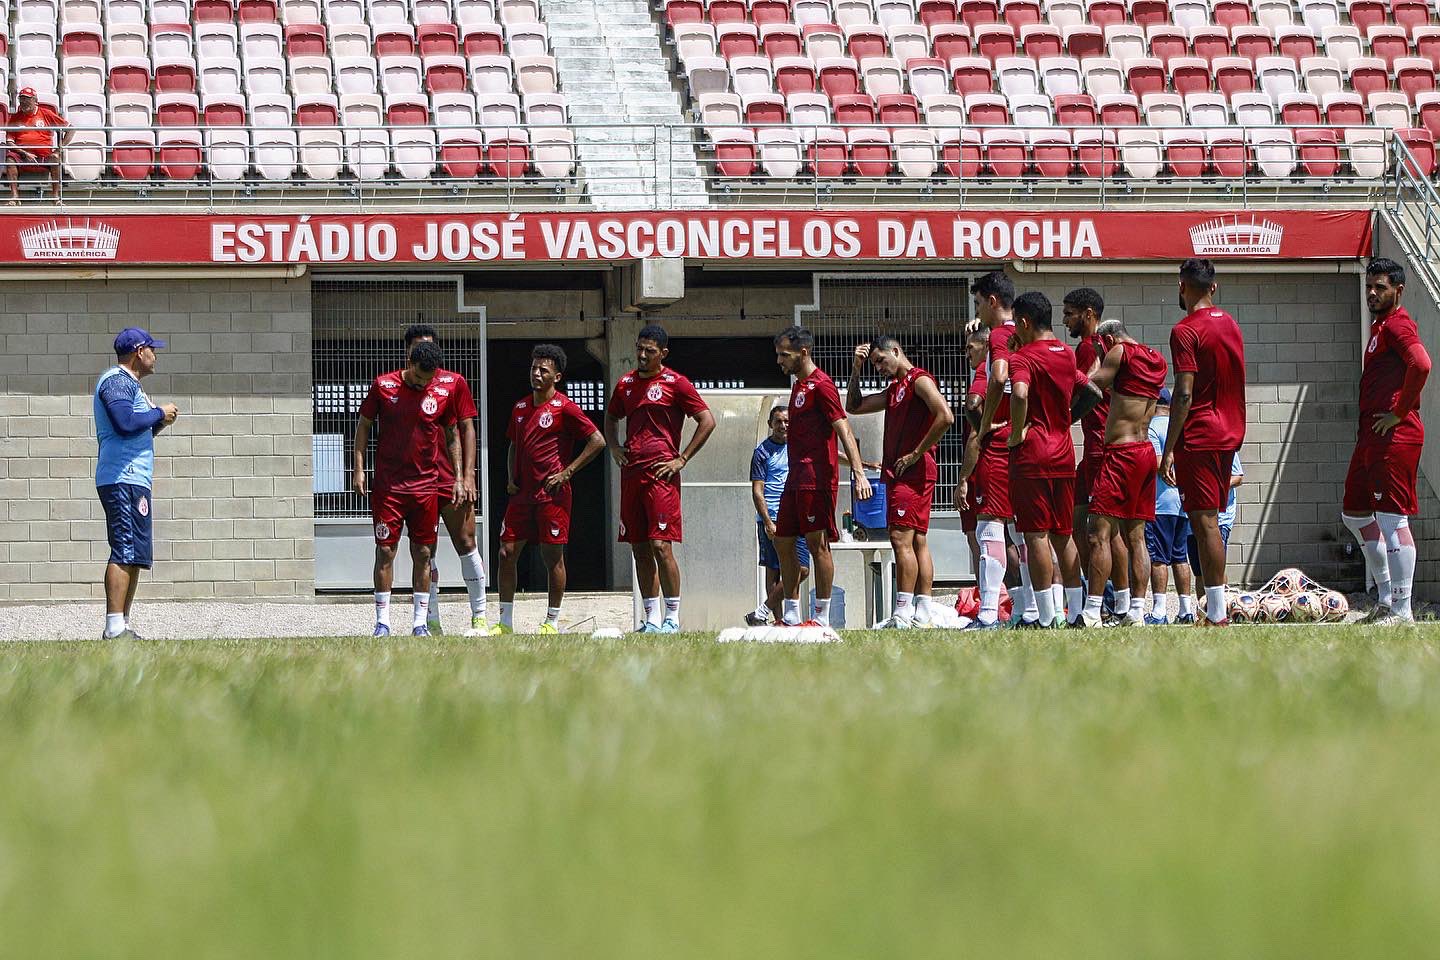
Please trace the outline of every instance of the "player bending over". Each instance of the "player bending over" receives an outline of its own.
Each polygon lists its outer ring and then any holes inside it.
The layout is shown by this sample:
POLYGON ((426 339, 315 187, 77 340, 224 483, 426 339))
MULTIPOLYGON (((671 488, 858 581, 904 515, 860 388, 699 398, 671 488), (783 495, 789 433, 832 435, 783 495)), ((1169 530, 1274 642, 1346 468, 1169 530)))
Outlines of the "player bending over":
MULTIPOLYGON (((776 530, 784 595, 782 617, 784 624, 828 627, 834 569, 829 543, 838 536, 835 513, 838 491, 838 438, 851 465, 864 463, 832 379, 812 361, 813 335, 803 327, 791 326, 775 337, 777 363, 783 372, 794 379, 788 409, 790 425, 789 450, 790 471, 780 500, 776 530), (800 610, 800 564, 796 541, 803 538, 810 551, 815 582, 814 618, 802 621, 800 610)), ((862 469, 855 473, 854 496, 866 501, 873 493, 862 469)))
POLYGON ((1073 352, 1056 338, 1052 329, 1053 308, 1047 297, 1037 292, 1028 292, 1016 298, 1013 305, 1019 349, 1010 356, 1009 370, 1012 387, 1011 415, 1014 425, 1008 438, 1010 490, 1018 530, 1024 537, 1031 583, 1042 586, 1033 591, 1039 615, 1036 620, 1021 619, 1020 627, 1052 628, 1058 615, 1053 598, 1053 558, 1058 558, 1072 625, 1081 616, 1082 592, 1078 555, 1072 536, 1075 464, 1070 433, 1072 397, 1079 374, 1073 352))
POLYGON ((371 508, 376 546, 374 573, 376 620, 373 636, 390 636, 389 613, 394 559, 402 528, 408 531, 412 562, 413 635, 428 636, 429 569, 437 532, 440 496, 437 491, 442 449, 455 479, 447 499, 454 504, 464 497, 459 477, 461 466, 455 395, 434 381, 444 358, 440 347, 432 342, 419 342, 410 350, 407 367, 375 378, 360 408, 354 443, 352 489, 362 497, 366 495, 365 456, 373 424, 379 427, 371 508))
POLYGON ((954 422, 954 416, 933 375, 910 362, 896 338, 884 335, 856 347, 847 388, 845 408, 848 414, 884 413, 882 480, 887 484, 887 528, 895 559, 897 593, 894 614, 885 624, 892 627, 933 626, 932 597, 934 570, 927 535, 938 470, 932 450, 954 422), (890 382, 884 391, 862 397, 859 380, 867 360, 890 382))
POLYGON ((512 406, 507 427, 507 492, 510 496, 500 530, 499 580, 500 622, 489 631, 493 635, 514 633, 513 613, 518 560, 527 542, 537 543, 547 570, 548 603, 546 617, 537 632, 556 635, 567 579, 563 548, 568 542, 572 505, 571 478, 605 448, 604 437, 576 403, 556 389, 568 365, 565 351, 555 344, 541 344, 532 349, 530 375, 532 393, 512 406), (586 443, 577 457, 570 458, 576 440, 586 443))
POLYGON ((1219 527, 1219 512, 1229 501, 1232 463, 1244 439, 1246 423, 1244 342, 1235 318, 1213 304, 1217 288, 1214 267, 1208 259, 1190 258, 1180 268, 1178 300, 1188 314, 1171 330, 1170 349, 1176 373, 1168 433, 1160 470, 1167 482, 1178 486, 1196 540, 1201 569, 1196 572, 1205 584, 1206 616, 1201 625, 1228 625, 1225 595, 1226 577, 1225 545, 1219 527))
POLYGON ((1377 603, 1364 620, 1384 624, 1413 621, 1411 595, 1417 552, 1407 518, 1418 514, 1417 468, 1425 434, 1418 409, 1420 395, 1431 368, 1431 360, 1419 338, 1416 324, 1400 303, 1406 279, 1403 268, 1392 260, 1377 257, 1368 263, 1365 281, 1367 306, 1372 316, 1359 391, 1359 420, 1356 443, 1346 479, 1343 502, 1343 521, 1361 545, 1367 569, 1378 590, 1377 603))
POLYGON ((1088 592, 1081 621, 1087 628, 1101 625, 1104 588, 1115 563, 1124 564, 1126 556, 1114 556, 1110 545, 1118 533, 1128 548, 1129 572, 1128 583, 1136 585, 1133 597, 1129 589, 1116 588, 1115 609, 1122 625, 1135 627, 1145 622, 1145 587, 1150 577, 1150 560, 1146 543, 1146 522, 1155 520, 1156 455, 1147 433, 1168 368, 1159 352, 1133 339, 1118 318, 1103 321, 1097 328, 1103 351, 1101 366, 1076 395, 1075 407, 1080 410, 1109 396, 1101 458, 1094 471, 1087 520, 1088 558, 1088 592))
MULTIPOLYGON (((759 565, 765 569, 766 602, 744 617, 748 626, 759 626, 781 619, 783 595, 780 558, 775 546, 776 529, 775 525, 781 497, 789 474, 788 430, 789 426, 788 405, 777 405, 771 409, 768 419, 770 435, 757 446, 752 456, 750 476, 756 515, 759 565)), ((801 582, 809 577, 810 559, 807 546, 803 540, 796 540, 801 582)))
POLYGON ((630 544, 646 618, 639 632, 675 633, 679 631, 681 579, 672 544, 682 540, 681 471, 699 451, 715 428, 713 415, 688 379, 664 365, 669 353, 667 332, 658 325, 646 325, 636 337, 636 368, 624 375, 616 385, 604 418, 604 436, 621 471, 621 512, 618 540, 630 544), (689 444, 680 452, 681 431, 686 416, 697 422, 689 444), (619 421, 627 422, 625 443, 619 441, 619 421))

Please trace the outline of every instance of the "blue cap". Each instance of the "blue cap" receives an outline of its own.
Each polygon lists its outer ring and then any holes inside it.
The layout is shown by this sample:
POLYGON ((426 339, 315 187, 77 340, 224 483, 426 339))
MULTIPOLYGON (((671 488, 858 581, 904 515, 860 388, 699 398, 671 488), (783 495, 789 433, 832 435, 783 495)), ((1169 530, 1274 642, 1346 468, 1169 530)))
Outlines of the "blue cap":
POLYGON ((1159 403, 1167 406, 1171 405, 1172 399, 1172 395, 1168 388, 1162 387, 1159 392, 1158 399, 1159 403))
POLYGON ((165 341, 155 340, 144 328, 130 327, 121 331, 114 340, 114 347, 116 355, 122 357, 127 355, 142 347, 149 346, 153 348, 164 348, 166 345, 165 341))

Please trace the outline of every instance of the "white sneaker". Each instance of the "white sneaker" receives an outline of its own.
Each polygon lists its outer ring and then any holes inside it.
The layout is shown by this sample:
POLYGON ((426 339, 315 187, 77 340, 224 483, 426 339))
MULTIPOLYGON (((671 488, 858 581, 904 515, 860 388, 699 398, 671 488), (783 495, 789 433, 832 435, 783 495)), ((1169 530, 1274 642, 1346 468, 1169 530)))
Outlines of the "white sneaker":
POLYGON ((1405 616, 1393 611, 1389 611, 1372 621, 1371 625, 1378 626, 1413 625, 1415 621, 1412 616, 1405 616))
POLYGON ((1099 616, 1083 610, 1080 617, 1076 623, 1086 628, 1100 628, 1103 624, 1103 616, 1099 616))
POLYGON ((901 615, 897 613, 886 619, 879 622, 875 625, 875 629, 912 629, 914 624, 911 618, 901 615))

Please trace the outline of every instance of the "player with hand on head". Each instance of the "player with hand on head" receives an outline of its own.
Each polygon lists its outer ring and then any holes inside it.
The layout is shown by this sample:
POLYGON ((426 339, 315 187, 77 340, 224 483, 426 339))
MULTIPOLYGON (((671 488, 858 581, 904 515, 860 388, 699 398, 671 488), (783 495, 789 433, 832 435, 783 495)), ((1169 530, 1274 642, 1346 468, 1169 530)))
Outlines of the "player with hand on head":
POLYGON ((881 479, 887 484, 887 526, 896 566, 896 607, 888 627, 933 626, 932 596, 934 569, 927 538, 938 470, 933 450, 955 419, 952 409, 941 394, 934 376, 911 362, 894 336, 882 335, 856 347, 847 386, 845 407, 848 414, 885 413, 881 479), (889 381, 885 391, 863 396, 858 381, 867 363, 889 381))
MULTIPOLYGON (((1099 468, 1105 443, 1106 423, 1109 407, 1109 395, 1102 398, 1080 418, 1083 443, 1081 458, 1076 473, 1074 519, 1076 545, 1082 569, 1089 570, 1089 543, 1087 515, 1094 477, 1099 468)), ((1062 320, 1070 336, 1076 340, 1075 353, 1077 365, 1081 373, 1092 382, 1101 365, 1105 350, 1097 329, 1103 317, 1104 298, 1092 288, 1083 287, 1069 291, 1062 300, 1062 320)), ((1119 574, 1123 577, 1125 543, 1117 536, 1112 548, 1121 554, 1119 574)), ((1116 591, 1121 589, 1122 580, 1116 580, 1116 591)))
MULTIPOLYGON (((463 498, 453 502, 449 496, 456 478, 450 472, 449 458, 440 450, 438 489, 440 501, 440 514, 457 554, 470 605, 470 625, 464 636, 481 636, 490 633, 486 610, 486 578, 476 532, 476 436, 476 420, 478 413, 468 381, 457 371, 439 369, 435 377, 435 390, 453 393, 461 448, 461 470, 459 477, 463 498)), ((439 569, 432 554, 430 573, 430 596, 427 627, 433 635, 441 635, 439 569)), ((414 324, 405 331, 404 337, 406 353, 418 342, 438 342, 438 336, 432 325, 414 324)))
POLYGON ((402 528, 408 530, 412 562, 413 635, 428 636, 429 572, 438 526, 441 495, 437 491, 441 457, 449 458, 451 475, 456 477, 446 500, 456 504, 465 496, 460 482, 461 460, 455 394, 434 382, 444 360, 443 351, 434 342, 420 342, 410 349, 407 367, 376 377, 361 405, 354 440, 352 490, 362 497, 367 494, 365 459, 372 426, 379 424, 371 507, 376 547, 374 574, 376 621, 373 636, 390 636, 389 613, 394 559, 402 528))
POLYGON ((715 427, 714 417, 690 381, 664 364, 669 354, 669 335, 659 325, 647 325, 638 332, 636 343, 637 367, 620 378, 608 403, 604 423, 604 436, 621 473, 621 514, 618 540, 630 544, 646 619, 638 632, 678 633, 680 616, 680 572, 671 544, 682 541, 681 471, 705 444, 715 427), (689 444, 680 449, 682 427, 687 416, 697 424, 689 444), (619 440, 619 421, 627 421, 625 443, 619 440))
MULTIPOLYGON (((752 456, 750 476, 756 515, 759 565, 765 569, 766 602, 744 617, 748 626, 759 626, 781 620, 783 595, 780 557, 775 545, 776 531, 775 523, 789 472, 789 450, 788 446, 789 418, 788 405, 775 405, 768 415, 769 436, 758 444, 752 456)), ((802 582, 809 577, 810 557, 805 541, 797 539, 795 546, 798 553, 799 577, 802 582)))
MULTIPOLYGON (((1056 338, 1052 329, 1053 308, 1048 298, 1036 291, 1017 296, 1013 305, 1019 349, 1010 355, 1009 373, 1013 389, 1011 407, 1012 428, 1008 439, 1010 490, 1018 531, 1024 536, 1031 583, 1050 585, 1053 581, 1053 560, 1058 558, 1072 625, 1080 618, 1082 591, 1078 555, 1072 536, 1075 466, 1070 430, 1073 393, 1079 376, 1073 352, 1056 338)), ((1036 621, 1022 620, 1021 627, 1053 627, 1058 615, 1049 587, 1034 590, 1038 614, 1036 621)))
POLYGON ((1134 592, 1116 587, 1115 611, 1125 626, 1139 626, 1145 620, 1145 588, 1150 576, 1150 560, 1146 544, 1145 522, 1154 520, 1157 460, 1147 432, 1167 373, 1167 365, 1160 353, 1130 336, 1120 319, 1104 320, 1097 329, 1103 352, 1100 367, 1077 391, 1071 409, 1079 413, 1109 397, 1101 459, 1094 469, 1087 521, 1089 546, 1088 591, 1081 620, 1087 628, 1101 625, 1103 592, 1113 565, 1130 561, 1128 583, 1136 585, 1134 592), (1127 555, 1114 556, 1110 545, 1118 534, 1127 546, 1127 555))
POLYGON ((530 371, 531 393, 511 407, 507 428, 507 492, 510 496, 500 530, 499 584, 500 621, 488 631, 492 636, 514 632, 513 610, 519 558, 527 542, 538 543, 547 571, 548 607, 539 634, 558 634, 560 612, 567 583, 564 550, 568 540, 572 506, 571 480, 575 474, 597 456, 605 446, 604 437, 576 403, 557 389, 567 366, 567 355, 557 344, 539 344, 532 350, 530 371), (585 441, 579 455, 571 457, 575 442, 585 441))
POLYGON ((1391 259, 1377 258, 1368 262, 1365 280, 1367 306, 1372 316, 1359 391, 1359 427, 1345 485, 1341 518, 1361 545, 1368 573, 1378 589, 1377 605, 1366 615, 1366 621, 1385 624, 1413 622, 1411 596, 1417 553, 1408 518, 1418 514, 1417 471, 1424 435, 1419 409, 1420 394, 1431 370, 1431 360, 1419 338, 1417 326, 1401 303, 1406 279, 1403 268, 1391 259))
POLYGON ((1226 584, 1225 545, 1221 538, 1218 515, 1229 499, 1232 464, 1245 436, 1246 416, 1244 339, 1233 317, 1213 303, 1217 288, 1214 265, 1208 259, 1190 258, 1180 266, 1178 301, 1188 314, 1173 327, 1170 337, 1170 351, 1176 373, 1168 434, 1159 470, 1169 484, 1178 486, 1197 544, 1206 601, 1206 615, 1201 625, 1228 626, 1225 594, 1226 584))
POLYGON ((856 472, 853 465, 864 464, 833 380, 812 361, 813 335, 803 327, 793 326, 779 333, 774 340, 778 367, 794 380, 789 405, 789 472, 775 524, 784 595, 782 617, 785 625, 828 627, 834 571, 830 542, 839 536, 835 521, 839 477, 837 437, 854 472, 854 497, 867 500, 873 493, 862 467, 856 472), (809 549, 815 581, 814 619, 802 621, 800 609, 800 568, 797 539, 804 539, 809 549))

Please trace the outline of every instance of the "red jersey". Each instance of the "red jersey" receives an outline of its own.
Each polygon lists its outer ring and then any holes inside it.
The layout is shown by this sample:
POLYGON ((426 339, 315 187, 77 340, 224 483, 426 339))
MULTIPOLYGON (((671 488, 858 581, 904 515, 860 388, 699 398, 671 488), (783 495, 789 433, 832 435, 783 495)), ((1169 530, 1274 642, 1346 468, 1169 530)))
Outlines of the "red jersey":
POLYGON ((454 394, 435 378, 422 390, 404 383, 402 369, 375 378, 359 410, 359 415, 376 423, 379 429, 375 462, 374 489, 377 493, 433 494, 438 486, 440 468, 438 462, 445 447, 445 427, 456 424, 454 394))
MULTIPOLYGON (((1011 355, 1009 340, 1017 331, 1012 319, 990 330, 986 382, 988 390, 989 379, 993 378, 994 363, 998 361, 1009 361, 1011 355)), ((1008 439, 1010 432, 1009 424, 1011 384, 1007 380, 998 406, 993 418, 993 423, 1006 425, 993 430, 980 441, 983 443, 1003 442, 1008 439)))
POLYGON ((1364 355, 1359 398, 1360 413, 1358 439, 1361 444, 1423 444, 1424 432, 1417 405, 1420 386, 1424 383, 1425 376, 1420 374, 1410 390, 1403 390, 1411 367, 1406 354, 1420 344, 1416 324, 1403 307, 1397 307, 1384 317, 1373 319, 1364 355), (1393 412, 1402 417, 1401 422, 1386 436, 1377 435, 1372 429, 1376 415, 1393 412))
POLYGON ((1203 307, 1183 318, 1172 330, 1170 338, 1171 355, 1176 371, 1195 373, 1191 405, 1179 445, 1184 449, 1198 451, 1224 451, 1238 449, 1242 444, 1246 428, 1244 343, 1240 328, 1231 315, 1217 307, 1203 307))
POLYGON ((817 367, 809 376, 793 383, 789 406, 789 431, 788 440, 789 472, 786 483, 786 490, 835 490, 838 486, 838 448, 833 422, 847 418, 837 390, 830 376, 817 367))
POLYGON ((1168 366, 1163 356, 1151 347, 1137 342, 1121 342, 1122 358, 1112 388, 1114 393, 1150 399, 1158 399, 1159 391, 1165 382, 1168 366))
MULTIPOLYGON (((1108 395, 1099 404, 1081 418, 1081 430, 1083 441, 1084 459, 1099 458, 1104 446, 1105 429, 1110 403, 1108 395)), ((1075 348, 1076 365, 1080 373, 1088 378, 1097 363, 1103 361, 1105 350, 1099 336, 1093 334, 1082 338, 1075 348)))
POLYGON ((630 466, 642 466, 675 459, 679 453, 682 427, 686 416, 694 416, 709 409, 689 380, 673 370, 663 367, 660 373, 650 378, 642 378, 634 369, 622 377, 616 385, 606 412, 610 418, 627 421, 625 446, 630 466))
MULTIPOLYGON (((585 441, 598 430, 576 403, 563 393, 557 392, 551 399, 537 406, 532 394, 517 402, 511 410, 506 436, 515 449, 515 481, 520 491, 511 499, 523 503, 547 503, 556 500, 555 494, 544 489, 546 478, 563 469, 571 462, 575 443, 585 441)), ((561 487, 564 496, 569 490, 561 487)))
MULTIPOLYGON (((899 457, 918 448, 924 439, 934 421, 934 415, 928 405, 917 394, 915 387, 918 381, 926 377, 935 383, 935 377, 916 365, 904 376, 891 381, 887 388, 884 430, 882 479, 888 483, 896 480, 891 467, 899 457)), ((935 481, 938 469, 931 449, 927 449, 920 461, 905 473, 906 479, 935 481)))
MULTIPOLYGON (((466 420, 477 418, 478 414, 471 390, 465 377, 457 372, 442 369, 438 369, 432 383, 436 385, 436 392, 447 391, 452 392, 457 424, 466 420)), ((445 446, 443 431, 439 437, 439 458, 440 470, 438 487, 448 495, 449 489, 454 482, 455 478, 445 446)))
POLYGON ((1075 476, 1075 463, 1070 428, 1071 424, 1070 407, 1078 373, 1074 353, 1066 345, 1055 339, 1043 339, 1025 345, 1010 356, 1010 377, 1013 384, 1028 384, 1028 392, 1025 426, 1028 430, 1021 445, 1010 450, 1012 468, 1016 476, 1040 478, 1075 476))
POLYGON ((11 132, 11 140, 18 146, 40 154, 48 154, 55 144, 54 128, 64 128, 69 126, 68 122, 47 106, 37 105, 35 109, 27 114, 16 113, 10 116, 10 126, 20 128, 11 132))

